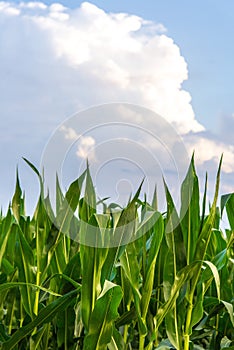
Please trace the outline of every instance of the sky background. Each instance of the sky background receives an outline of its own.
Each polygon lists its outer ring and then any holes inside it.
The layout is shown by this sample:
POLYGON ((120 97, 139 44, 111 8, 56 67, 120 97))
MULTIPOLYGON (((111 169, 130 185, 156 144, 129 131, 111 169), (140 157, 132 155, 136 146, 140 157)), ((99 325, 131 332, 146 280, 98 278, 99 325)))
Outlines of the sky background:
MULTIPOLYGON (((195 148, 196 162, 201 178, 208 171, 210 175, 211 190, 220 155, 224 151, 224 159, 221 191, 225 193, 234 191, 234 90, 233 86, 234 70, 233 66, 234 48, 234 5, 233 1, 198 1, 194 2, 182 1, 93 1, 84 3, 64 0, 60 2, 63 6, 51 1, 35 2, 0 2, 0 100, 1 104, 0 151, 1 160, 0 169, 0 202, 5 208, 14 192, 15 170, 18 163, 23 188, 35 199, 39 188, 34 175, 22 160, 22 156, 27 158, 39 167, 43 150, 55 129, 68 117, 85 108, 104 103, 119 102, 128 102, 144 106, 158 113, 174 126, 183 139, 190 155, 195 148)), ((85 158, 90 148, 95 146, 95 136, 88 135, 81 139, 76 149, 77 162, 85 158)), ((64 129, 64 140, 73 139, 79 134, 79 130, 64 129)), ((33 200, 29 200, 28 207, 33 206, 33 200)))

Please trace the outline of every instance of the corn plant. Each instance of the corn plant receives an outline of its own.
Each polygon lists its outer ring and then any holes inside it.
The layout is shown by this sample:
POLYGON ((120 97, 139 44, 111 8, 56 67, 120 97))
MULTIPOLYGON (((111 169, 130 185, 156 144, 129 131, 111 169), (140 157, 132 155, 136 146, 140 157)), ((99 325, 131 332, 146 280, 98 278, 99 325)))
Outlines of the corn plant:
POLYGON ((199 183, 193 157, 181 188, 181 207, 176 209, 168 184, 164 183, 167 206, 166 213, 159 213, 156 189, 151 203, 141 197, 141 184, 124 209, 115 203, 107 204, 104 199, 98 202, 88 165, 85 172, 71 184, 65 194, 56 178, 56 205, 53 209, 49 196, 45 194, 43 178, 33 164, 26 160, 38 178, 40 185, 40 194, 34 214, 30 218, 25 211, 25 197, 21 188, 17 171, 15 192, 6 214, 0 213, 0 343, 3 350, 43 350, 47 349, 86 350, 177 349, 181 350, 200 349, 234 349, 233 287, 234 237, 234 194, 224 194, 218 206, 221 161, 218 169, 213 203, 207 204, 207 176, 203 195, 201 199, 199 183), (230 225, 224 233, 220 226, 221 217, 225 211, 230 225), (97 209, 102 204, 103 212, 97 209))

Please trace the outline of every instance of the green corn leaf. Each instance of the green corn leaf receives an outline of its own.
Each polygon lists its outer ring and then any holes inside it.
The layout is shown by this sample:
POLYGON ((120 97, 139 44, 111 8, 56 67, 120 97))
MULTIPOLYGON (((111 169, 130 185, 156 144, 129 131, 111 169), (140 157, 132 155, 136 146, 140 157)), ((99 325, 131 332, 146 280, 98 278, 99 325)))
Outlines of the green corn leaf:
MULTIPOLYGON (((65 195, 65 199, 61 194, 59 195, 58 196, 58 201, 56 201, 57 209, 56 225, 62 233, 72 236, 74 232, 71 232, 71 224, 72 220, 76 220, 74 216, 74 214, 79 204, 80 197, 82 186, 85 176, 86 172, 84 172, 81 176, 70 185, 65 195)), ((84 203, 83 210, 87 207, 86 206, 84 201, 81 201, 84 203)), ((58 188, 57 192, 59 193, 60 191, 58 188)), ((57 187, 59 188, 59 184, 57 187)))
POLYGON ((154 210, 157 211, 158 211, 158 204, 157 191, 157 187, 156 185, 154 190, 152 203, 151 205, 154 210))
POLYGON ((162 280, 163 285, 163 289, 164 299, 167 301, 171 294, 171 289, 174 282, 175 276, 175 270, 174 266, 175 264, 175 260, 173 255, 171 251, 167 249, 165 252, 164 259, 162 260, 167 262, 166 264, 164 263, 162 267, 163 277, 163 282, 162 280))
POLYGON ((196 242, 199 234, 200 222, 200 215, 199 192, 198 177, 197 177, 195 168, 194 163, 194 157, 193 155, 188 172, 183 183, 181 187, 181 209, 180 214, 184 243, 186 248, 187 262, 189 265, 193 260, 196 246, 195 242, 196 242))
POLYGON ((71 341, 73 337, 75 318, 75 316, 74 305, 71 305, 57 315, 56 320, 56 331, 57 335, 56 339, 58 348, 62 348, 66 349, 69 348, 69 344, 71 341))
POLYGON ((177 308, 173 308, 172 310, 168 311, 167 315, 165 317, 165 327, 166 333, 170 342, 175 349, 182 349, 182 339, 181 324, 179 314, 187 312, 185 311, 187 310, 183 307, 183 303, 177 308))
POLYGON ((42 176, 41 175, 36 167, 36 166, 33 165, 30 161, 23 157, 23 159, 36 174, 38 177, 40 184, 41 196, 44 197, 44 192, 43 194, 44 189, 42 176))
MULTIPOLYGON (((117 223, 116 228, 114 232, 114 240, 112 246, 117 246, 120 250, 122 245, 123 246, 135 239, 138 237, 135 235, 135 231, 138 217, 137 212, 137 203, 143 183, 143 181, 142 181, 139 187, 132 200, 128 203, 127 207, 122 210, 121 214, 117 223)), ((119 249, 118 252, 119 254, 119 249)))
POLYGON ((102 231, 99 226, 100 218, 98 223, 97 218, 95 215, 90 218, 89 223, 91 227, 92 240, 96 239, 96 244, 94 240, 94 246, 90 246, 89 229, 85 222, 81 222, 81 229, 83 237, 82 239, 82 243, 80 246, 80 255, 82 271, 82 285, 81 302, 81 306, 82 320, 86 329, 88 329, 89 319, 97 298, 101 291, 101 281, 102 267, 106 259, 108 253, 108 249, 104 248, 100 248, 100 242, 102 238, 102 231), (86 236, 88 240, 88 245, 83 245, 86 241, 86 236))
POLYGON ((221 251, 212 259, 212 263, 217 267, 218 271, 222 270, 226 266, 228 259, 227 254, 227 250, 226 248, 221 251))
MULTIPOLYGON (((192 335, 192 327, 196 324, 202 319, 203 313, 203 303, 204 297, 206 290, 203 282, 207 277, 207 276, 206 272, 207 268, 206 269, 201 276, 197 285, 197 295, 194 301, 193 300, 194 305, 193 306, 192 315, 190 323, 189 331, 192 335)), ((211 272, 211 278, 213 277, 214 278, 217 294, 218 300, 220 300, 220 279, 219 274, 217 268, 212 262, 208 261, 204 261, 203 264, 207 265, 207 266, 211 272)), ((208 279, 210 275, 208 273, 208 279)), ((197 276, 194 277, 197 278, 197 276)))
POLYGON ((205 181, 204 192, 202 200, 202 204, 201 217, 200 221, 199 236, 201 232, 203 227, 205 218, 206 210, 207 191, 208 187, 208 174, 206 173, 205 177, 205 181))
POLYGON ((226 208, 226 210, 230 226, 233 231, 234 229, 234 193, 230 193, 232 194, 227 194, 222 196, 221 199, 221 215, 223 212, 224 208, 226 208))
MULTIPOLYGON (((125 216, 126 212, 120 211, 116 211, 118 212, 111 212, 110 215, 110 221, 111 225, 110 229, 108 233, 110 235, 109 242, 109 247, 107 256, 104 264, 102 270, 101 281, 103 286, 105 279, 110 280, 113 269, 120 256, 122 255, 124 251, 126 246, 123 242, 123 238, 121 238, 121 235, 123 235, 124 227, 122 232, 120 226, 124 221, 123 216, 125 216), (119 224, 120 218, 122 216, 121 222, 119 224)), ((136 215, 135 208, 132 210, 134 211, 134 215, 136 215)), ((132 215, 133 221, 135 216, 132 215)), ((129 230, 129 225, 128 228, 129 230)))
POLYGON ((65 195, 65 198, 68 204, 74 213, 79 203, 82 187, 85 178, 86 172, 85 170, 83 173, 78 179, 71 183, 65 195))
POLYGON ((155 267, 158 254, 161 244, 164 232, 163 228, 163 220, 162 215, 156 212, 154 220, 156 220, 156 222, 153 227, 153 232, 150 241, 150 247, 148 253, 148 257, 146 267, 146 271, 145 278, 143 282, 142 293, 141 308, 142 316, 144 320, 146 319, 146 315, 148 310, 149 304, 151 297, 153 288, 154 280, 155 267))
POLYGON ((205 297, 204 299, 204 303, 205 307, 207 307, 211 308, 211 310, 206 320, 206 321, 220 313, 223 312, 223 309, 226 309, 232 325, 234 328, 234 313, 233 304, 229 302, 222 300, 219 301, 217 298, 213 297, 205 297))
POLYGON ((158 330, 159 325, 160 326, 168 312, 174 308, 176 300, 183 285, 193 277, 196 272, 198 266, 200 266, 200 262, 194 262, 180 270, 176 276, 174 280, 174 282, 171 289, 171 293, 169 298, 159 310, 155 318, 156 320, 156 324, 158 330))
POLYGON ((0 285, 0 293, 7 290, 14 288, 19 288, 23 286, 31 287, 29 288, 28 289, 31 294, 30 288, 33 289, 40 289, 40 290, 55 296, 61 296, 61 295, 51 290, 38 285, 32 283, 18 282, 9 282, 1 284, 0 285))
POLYGON ((168 339, 164 340, 159 344, 159 346, 157 348, 157 349, 162 350, 169 350, 173 349, 173 345, 171 343, 168 339))
POLYGON ((110 343, 108 345, 108 349, 111 350, 125 350, 125 346, 123 338, 120 332, 119 333, 115 327, 113 330, 113 335, 112 335, 110 343))
POLYGON ((3 257, 1 264, 1 269, 4 275, 5 272, 6 275, 10 275, 14 273, 12 272, 15 272, 15 270, 14 266, 10 263, 8 259, 4 258, 3 257))
POLYGON ((114 233, 119 221, 122 211, 118 210, 120 211, 113 212, 111 211, 109 212, 110 218, 109 222, 110 226, 108 226, 110 229, 108 233, 109 236, 110 234, 109 243, 110 248, 109 246, 107 257, 103 266, 101 280, 103 286, 105 279, 110 280, 111 278, 112 271, 115 264, 119 257, 122 253, 125 248, 123 245, 122 247, 118 244, 112 246, 112 243, 114 243, 114 233))
MULTIPOLYGON (((165 258, 167 263, 164 264, 163 275, 163 291, 167 306, 165 309, 165 313, 163 317, 166 319, 167 333, 171 342, 179 349, 181 349, 181 330, 179 326, 179 318, 180 314, 177 309, 176 300, 184 283, 182 283, 183 279, 181 274, 178 282, 177 280, 179 272, 183 270, 186 265, 188 260, 186 256, 186 252, 184 242, 182 228, 172 197, 165 182, 164 182, 167 204, 167 214, 165 222, 165 236, 168 247, 165 258), (176 295, 173 290, 178 288, 176 295), (176 288, 175 282, 178 283, 176 288), (174 295, 174 300, 172 297, 174 295)), ((180 310, 184 310, 181 307, 180 310)))
POLYGON ((0 343, 3 342, 7 341, 10 337, 7 333, 5 328, 3 324, 1 322, 0 325, 0 343))
POLYGON ((81 269, 80 256, 80 252, 76 253, 75 253, 70 259, 62 275, 57 275, 63 277, 64 281, 61 282, 61 287, 62 291, 68 291, 67 289, 71 287, 71 285, 73 285, 77 286, 78 282, 81 278, 81 269))
POLYGON ((134 299, 134 302, 136 311, 138 318, 139 331, 141 335, 146 335, 147 331, 145 321, 142 317, 141 308, 141 301, 142 297, 139 288, 139 283, 140 271, 139 264, 137 260, 137 252, 136 247, 134 242, 128 245, 124 253, 120 258, 120 264, 123 269, 126 276, 130 283, 134 299))
POLYGON ((111 280, 112 272, 116 262, 118 258, 118 247, 110 247, 112 248, 108 248, 107 255, 105 262, 104 262, 101 274, 101 283, 103 287, 104 282, 106 279, 111 280))
POLYGON ((133 238, 140 237, 144 232, 147 222, 141 226, 138 227, 138 231, 135 231, 135 227, 137 223, 137 209, 136 204, 139 197, 143 182, 143 180, 132 200, 128 204, 126 208, 121 211, 111 213, 112 223, 111 230, 110 247, 108 251, 107 257, 103 267, 102 274, 102 285, 105 279, 110 279, 111 273, 114 266, 117 261, 122 255, 124 253, 126 244, 130 242, 133 238))
POLYGON ((37 168, 35 168, 37 167, 33 165, 29 160, 24 157, 21 158, 29 165, 29 166, 36 174, 41 180, 42 180, 41 176, 37 168))
POLYGON ((205 292, 204 287, 202 283, 199 283, 197 287, 197 294, 196 299, 193 306, 191 321, 190 328, 192 333, 192 327, 196 325, 202 319, 204 311, 203 305, 204 297, 205 292))
POLYGON ((213 227, 215 219, 216 213, 216 207, 218 196, 220 180, 220 176, 222 160, 222 156, 221 158, 217 174, 216 179, 215 193, 212 205, 210 211, 209 215, 203 226, 199 237, 197 241, 195 252, 195 260, 199 260, 203 261, 205 258, 206 253, 208 245, 209 245, 211 235, 213 231, 213 227))
POLYGON ((102 292, 96 301, 95 306, 90 317, 88 332, 85 338, 84 343, 84 350, 106 350, 108 345, 111 341, 113 334, 114 326, 114 322, 118 316, 118 307, 122 298, 122 291, 120 287, 108 281, 105 281, 104 286, 102 292))
POLYGON ((20 186, 18 170, 17 168, 16 178, 16 182, 15 191, 12 201, 12 210, 15 217, 18 221, 20 220, 20 216, 25 214, 24 211, 24 200, 22 196, 22 191, 20 186))
POLYGON ((2 350, 10 350, 14 348, 18 343, 28 335, 37 327, 39 327, 47 323, 51 322, 56 315, 61 312, 68 307, 71 303, 75 301, 77 294, 78 290, 74 290, 70 292, 51 303, 39 312, 38 316, 34 318, 34 320, 29 323, 16 331, 7 341, 2 344, 2 350))
POLYGON ((41 345, 42 347, 43 345, 43 338, 46 337, 50 329, 48 324, 44 324, 40 330, 30 338, 30 350, 39 350, 41 345))
POLYGON ((233 327, 234 327, 234 313, 233 304, 230 303, 226 301, 222 300, 221 301, 222 305, 223 304, 227 311, 229 315, 230 319, 231 322, 233 327))
POLYGON ((116 323, 116 327, 118 328, 124 325, 128 325, 129 324, 133 321, 137 320, 137 316, 136 311, 134 305, 130 310, 125 312, 124 314, 123 312, 117 320, 116 323))
POLYGON ((1 234, 0 239, 0 269, 2 265, 2 262, 4 255, 6 251, 7 243, 8 243, 10 234, 12 230, 11 229, 11 225, 6 232, 5 230, 5 235, 1 234))
MULTIPOLYGON (((156 314, 159 308, 165 301, 164 295, 165 293, 165 288, 166 288, 163 277, 164 275, 164 270, 167 265, 168 267, 167 253, 168 255, 168 248, 165 237, 165 229, 164 231, 163 238, 161 244, 157 259, 157 260, 155 268, 155 279, 154 283, 155 293, 155 300, 156 298, 155 305, 155 314, 156 314), (167 264, 164 264, 166 260, 167 264)), ((168 299, 170 295, 171 285, 169 285, 168 292, 166 296, 166 300, 168 299)))
POLYGON ((62 204, 64 200, 64 196, 61 189, 57 173, 56 175, 56 214, 58 214, 61 208, 62 204))
POLYGON ((44 206, 47 213, 48 218, 52 224, 52 222, 55 222, 55 216, 52 206, 49 196, 49 193, 44 199, 41 195, 40 198, 42 201, 43 206, 44 206))
MULTIPOLYGON (((99 247, 105 250, 104 248, 108 247, 110 242, 109 239, 109 232, 107 231, 108 225, 109 227, 110 216, 107 214, 94 214, 95 219, 99 228, 98 233, 99 233, 99 237, 97 242, 96 245, 98 244, 98 248, 99 247)), ((96 239, 97 241, 97 238, 96 239)))
POLYGON ((4 254, 7 254, 7 247, 10 236, 10 235, 12 224, 14 220, 12 216, 12 214, 10 210, 8 210, 7 213, 6 217, 2 219, 0 219, 0 268, 1 266, 2 260, 4 256, 4 254))
POLYGON ((183 238, 182 230, 177 212, 172 198, 167 186, 165 182, 164 183, 165 188, 167 203, 167 214, 165 226, 166 234, 166 240, 170 251, 174 261, 174 276, 181 269, 185 266, 187 262, 185 248, 183 238))
POLYGON ((160 220, 160 215, 158 212, 152 211, 146 211, 144 214, 143 218, 139 224, 136 229, 135 236, 137 238, 143 237, 145 235, 155 226, 155 223, 157 223, 157 220, 160 220))
POLYGON ((86 176, 86 181, 84 199, 83 197, 80 201, 79 208, 79 215, 81 220, 87 222, 89 222, 90 218, 96 213, 96 195, 94 187, 90 173, 88 164, 87 163, 86 176))
POLYGON ((217 295, 219 301, 221 297, 220 292, 220 279, 217 267, 211 262, 209 261, 204 261, 204 265, 205 263, 209 268, 211 271, 214 278, 215 283, 216 287, 217 295))
POLYGON ((38 277, 37 283, 43 280, 46 274, 46 270, 48 269, 49 261, 49 255, 48 257, 50 247, 49 243, 51 239, 51 226, 52 224, 42 200, 40 196, 37 205, 36 210, 35 210, 32 222, 34 226, 35 232, 36 253, 37 273, 37 279, 38 277))
POLYGON ((31 318, 35 317, 34 316, 33 308, 34 302, 34 295, 30 292, 29 288, 28 283, 35 283, 35 274, 33 273, 34 263, 34 257, 33 252, 23 233, 18 225, 15 225, 19 239, 18 240, 16 248, 16 262, 18 269, 19 281, 27 284, 21 287, 21 294, 23 305, 26 311, 31 318))
MULTIPOLYGON (((11 289, 10 291, 9 289, 5 292, 1 293, 2 302, 4 299, 5 303, 4 303, 7 307, 7 313, 5 318, 3 322, 7 328, 8 332, 9 336, 10 335, 15 327, 15 316, 19 313, 21 305, 20 294, 18 290, 11 289)), ((14 281, 16 276, 15 275, 13 279, 14 281)))

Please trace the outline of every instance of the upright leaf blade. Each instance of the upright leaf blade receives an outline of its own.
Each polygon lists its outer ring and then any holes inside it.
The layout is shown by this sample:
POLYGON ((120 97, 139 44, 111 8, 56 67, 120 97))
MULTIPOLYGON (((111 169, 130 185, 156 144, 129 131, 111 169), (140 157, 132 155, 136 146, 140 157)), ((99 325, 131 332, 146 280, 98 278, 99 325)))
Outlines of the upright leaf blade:
POLYGON ((145 321, 152 293, 154 281, 154 277, 156 261, 163 237, 164 232, 163 219, 160 213, 155 213, 157 216, 156 222, 153 227, 153 231, 152 236, 150 242, 150 247, 148 252, 148 256, 146 268, 146 273, 142 288, 142 297, 141 304, 142 316, 145 321))
POLYGON ((16 181, 15 192, 12 201, 12 210, 15 217, 18 221, 20 220, 20 216, 23 215, 24 215, 24 200, 22 196, 22 191, 20 185, 18 170, 17 168, 16 177, 16 181))
POLYGON ((35 283, 35 274, 33 273, 34 261, 34 257, 33 252, 29 244, 25 238, 21 229, 17 224, 18 238, 19 238, 17 247, 16 258, 16 262, 18 269, 19 276, 19 280, 26 283, 26 286, 21 286, 21 292, 22 300, 25 310, 33 320, 34 316, 33 308, 34 302, 34 295, 30 292, 30 288, 27 285, 27 283, 35 283))
POLYGON ((222 162, 222 157, 221 157, 217 174, 216 178, 215 193, 212 205, 208 217, 204 223, 196 245, 195 254, 195 260, 198 260, 203 261, 205 258, 206 253, 208 245, 209 245, 211 235, 213 231, 213 227, 216 215, 216 207, 218 198, 220 179, 221 166, 222 162))
POLYGON ((103 227, 101 228, 99 227, 100 217, 98 223, 97 215, 93 215, 90 219, 88 224, 91 226, 91 231, 85 222, 81 222, 81 229, 83 237, 82 239, 82 243, 80 246, 80 253, 82 272, 82 281, 81 304, 81 308, 82 318, 85 328, 88 329, 90 316, 92 312, 97 298, 101 291, 101 280, 102 268, 107 256, 108 252, 107 248, 101 248, 100 245, 103 227), (93 237, 92 238, 93 246, 90 246, 90 233, 93 237), (85 244, 87 236, 87 246, 85 244))
POLYGON ((106 280, 104 284, 103 290, 99 297, 96 301, 94 309, 91 315, 89 324, 88 333, 85 338, 84 345, 84 350, 106 350, 108 345, 111 341, 113 333, 114 322, 118 316, 118 307, 122 298, 122 291, 120 287, 106 280))
POLYGON ((182 184, 181 189, 181 209, 180 214, 183 237, 186 249, 187 260, 188 266, 193 260, 195 251, 196 243, 199 234, 200 220, 200 215, 199 192, 198 177, 197 177, 194 164, 194 156, 193 156, 185 179, 182 184))
POLYGON ((227 194, 222 196, 221 199, 221 215, 223 212, 224 208, 226 208, 226 210, 230 226, 233 231, 234 229, 234 193, 230 193, 232 194, 227 194))

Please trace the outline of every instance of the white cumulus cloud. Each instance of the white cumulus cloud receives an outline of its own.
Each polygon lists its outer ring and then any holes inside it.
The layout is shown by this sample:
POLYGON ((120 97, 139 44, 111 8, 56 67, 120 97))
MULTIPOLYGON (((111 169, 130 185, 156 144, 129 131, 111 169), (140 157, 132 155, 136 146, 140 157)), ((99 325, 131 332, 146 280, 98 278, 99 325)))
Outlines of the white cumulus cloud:
MULTIPOLYGON (((115 14, 107 13, 91 3, 85 2, 79 8, 72 10, 56 3, 48 6, 40 2, 23 2, 18 5, 12 3, 0 2, 1 50, 0 57, 3 62, 4 71, 3 76, 9 71, 13 74, 8 84, 10 89, 16 79, 26 90, 33 82, 34 96, 35 102, 40 109, 39 101, 44 100, 49 88, 56 90, 52 93, 68 102, 73 108, 86 107, 90 105, 118 101, 136 103, 152 109, 177 126, 180 132, 199 131, 204 129, 195 118, 191 103, 191 95, 182 89, 182 84, 188 77, 186 63, 180 52, 179 48, 172 39, 165 35, 163 26, 148 22, 140 17, 123 13, 115 14), (17 14, 17 19, 13 21, 12 14, 17 14), (42 85, 46 85, 45 91, 42 85)), ((26 92, 23 100, 21 95, 21 106, 28 104, 26 92)), ((47 109, 52 108, 47 99, 47 109)), ((3 97, 10 99, 9 95, 3 97)), ((65 107, 63 111, 66 116, 65 107)))
POLYGON ((204 132, 197 135, 196 134, 184 136, 184 140, 190 155, 195 151, 196 157, 196 161, 198 165, 202 165, 208 162, 213 162, 217 167, 219 163, 220 159, 223 153, 222 171, 229 174, 234 172, 234 145, 231 145, 218 140, 218 139, 213 136, 208 135, 204 132))

